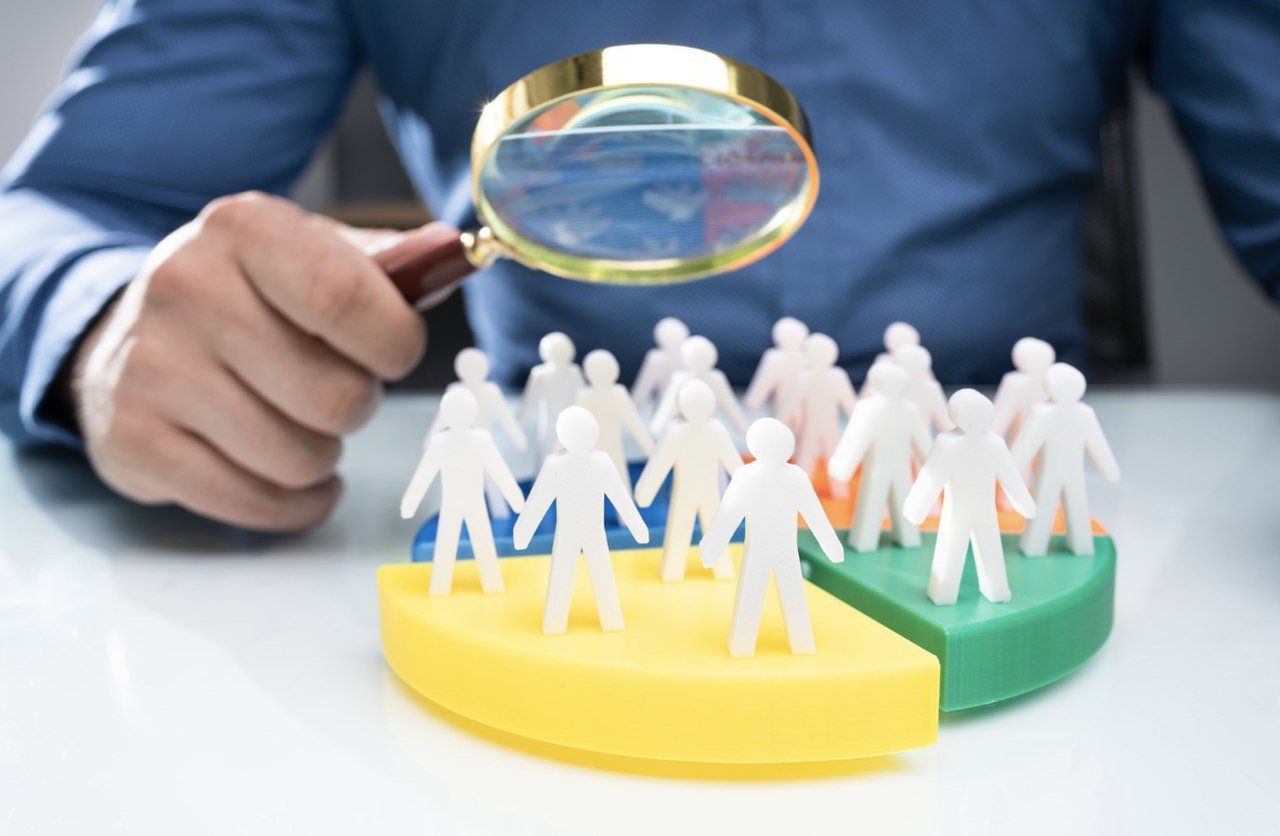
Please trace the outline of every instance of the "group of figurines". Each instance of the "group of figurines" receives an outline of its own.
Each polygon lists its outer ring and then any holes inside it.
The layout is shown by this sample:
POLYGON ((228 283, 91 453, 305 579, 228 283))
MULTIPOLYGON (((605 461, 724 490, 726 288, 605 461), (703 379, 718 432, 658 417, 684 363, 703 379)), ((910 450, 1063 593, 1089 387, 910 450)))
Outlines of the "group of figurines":
POLYGON ((862 468, 847 544, 855 553, 878 550, 887 509, 889 539, 904 549, 921 547, 919 527, 942 496, 928 595, 937 606, 955 604, 968 548, 972 544, 980 592, 991 603, 1011 600, 998 519, 999 487, 1013 510, 1027 519, 1019 547, 1028 558, 1046 555, 1055 512, 1061 499, 1068 550, 1077 555, 1093 554, 1093 540, 1084 482, 1085 452, 1105 479, 1116 481, 1120 471, 1092 409, 1081 402, 1086 383, 1078 369, 1056 361, 1053 347, 1038 338, 1023 338, 1012 347, 1013 370, 1004 376, 993 401, 967 387, 946 398, 915 328, 899 321, 886 328, 884 345, 858 393, 840 364, 836 341, 787 316, 779 321, 744 398, 748 412, 771 414, 749 424, 725 375, 717 369, 717 348, 674 318, 662 319, 631 391, 618 383, 619 364, 608 350, 590 351, 578 366, 572 341, 561 332, 544 336, 517 415, 512 414, 482 352, 468 347, 455 360, 458 381, 448 387, 400 509, 411 519, 434 479, 441 480, 441 499, 429 595, 449 595, 461 525, 467 528, 484 592, 504 591, 485 498, 495 517, 515 512, 514 547, 524 550, 553 502, 557 508, 543 632, 565 633, 578 558, 584 556, 603 631, 624 629, 606 536, 603 505, 607 499, 638 543, 648 543, 649 531, 635 504, 650 506, 669 472, 673 478, 660 570, 663 582, 684 580, 696 520, 701 523, 700 561, 717 580, 735 577, 728 542, 743 521, 747 529, 728 641, 731 656, 753 656, 770 576, 775 582, 792 653, 815 652, 797 544, 798 519, 808 525, 828 560, 843 562, 844 550, 811 482, 815 469, 824 461, 832 495, 847 497, 849 481, 862 468), (534 420, 538 472, 526 499, 489 432, 495 421, 518 449, 529 446, 521 424, 534 420), (623 433, 629 433, 649 458, 631 493, 623 433), (746 464, 719 414, 743 437, 752 461, 746 464), (640 417, 653 404, 650 422, 640 417))

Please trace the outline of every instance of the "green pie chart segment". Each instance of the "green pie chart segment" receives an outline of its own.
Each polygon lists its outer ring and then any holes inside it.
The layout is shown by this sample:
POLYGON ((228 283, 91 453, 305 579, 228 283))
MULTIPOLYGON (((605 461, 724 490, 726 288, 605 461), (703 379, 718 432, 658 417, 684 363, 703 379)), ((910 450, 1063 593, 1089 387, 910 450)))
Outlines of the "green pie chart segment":
POLYGON ((995 605, 980 596, 972 555, 968 556, 956 606, 936 606, 926 595, 935 535, 925 532, 921 549, 884 548, 863 555, 846 548, 846 562, 834 565, 823 556, 811 533, 802 530, 799 540, 807 577, 811 582, 939 658, 941 665, 940 709, 957 711, 998 702, 1042 687, 1077 669, 1103 645, 1112 628, 1116 553, 1111 537, 1096 536, 1094 556, 1077 556, 1068 552, 1062 537, 1052 538, 1049 555, 1030 559, 1018 552, 1016 535, 1004 536, 1006 563, 1013 600, 995 605))

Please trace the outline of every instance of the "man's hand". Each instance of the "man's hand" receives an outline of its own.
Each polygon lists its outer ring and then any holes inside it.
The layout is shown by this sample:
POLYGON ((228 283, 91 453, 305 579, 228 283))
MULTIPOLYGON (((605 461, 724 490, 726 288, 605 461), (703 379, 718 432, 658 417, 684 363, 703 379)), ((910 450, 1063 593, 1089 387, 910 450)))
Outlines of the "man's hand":
POLYGON ((104 481, 125 496, 146 504, 174 503, 214 519, 256 530, 296 530, 316 524, 329 514, 341 491, 334 469, 341 451, 341 437, 365 423, 377 407, 382 381, 401 377, 413 368, 425 350, 425 325, 369 256, 336 223, 310 215, 284 200, 255 193, 214 200, 196 219, 160 242, 138 275, 80 347, 73 364, 72 391, 89 459, 104 481))

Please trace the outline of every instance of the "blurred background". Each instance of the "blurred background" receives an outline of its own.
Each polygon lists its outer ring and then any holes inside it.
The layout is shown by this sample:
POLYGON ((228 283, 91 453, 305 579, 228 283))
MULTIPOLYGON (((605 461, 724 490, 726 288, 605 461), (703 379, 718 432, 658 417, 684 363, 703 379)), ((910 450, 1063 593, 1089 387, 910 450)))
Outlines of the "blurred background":
MULTIPOLYGON (((1236 262, 1218 234, 1193 168, 1163 104, 1135 77, 1130 101, 1115 116, 1101 140, 1104 164, 1086 241, 1090 322, 1095 330, 1093 352, 1095 378, 1103 381, 1236 385, 1280 390, 1280 307, 1272 305, 1236 262)), ((332 138, 317 154, 294 196, 307 207, 359 225, 410 227, 428 218, 405 178, 376 113, 376 83, 364 76, 355 88, 332 138)), ((0 36, 0 161, 13 152, 63 71, 69 53, 99 0, 5 0, 5 25, 0 36)), ((471 339, 458 294, 428 316, 433 346, 426 363, 410 381, 415 386, 439 386, 451 379, 451 356, 471 339)))

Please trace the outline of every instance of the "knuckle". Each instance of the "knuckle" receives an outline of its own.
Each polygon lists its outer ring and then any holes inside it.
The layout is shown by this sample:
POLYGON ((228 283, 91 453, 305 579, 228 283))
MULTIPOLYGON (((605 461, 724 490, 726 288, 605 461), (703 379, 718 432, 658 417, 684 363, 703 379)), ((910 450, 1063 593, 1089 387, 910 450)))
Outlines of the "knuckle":
POLYGON ((357 373, 334 375, 316 390, 317 404, 317 418, 326 432, 347 433, 359 428, 371 414, 380 397, 382 387, 373 377, 357 373))
POLYGON ((311 273, 305 289, 304 302, 323 329, 330 329, 339 325, 359 301, 359 286, 355 276, 329 263, 320 263, 311 273))
POLYGON ((423 358, 427 345, 427 335, 425 323, 421 319, 413 317, 391 343, 390 355, 388 361, 389 379, 395 380, 403 377, 412 371, 423 358))
POLYGON ((341 453, 342 447, 340 440, 324 437, 319 437, 315 439, 305 440, 298 444, 296 452, 279 478, 284 487, 292 489, 305 489, 322 482, 333 473, 341 453))
POLYGON ((198 295, 203 285, 201 277, 207 270, 207 265, 202 265, 189 246, 179 246, 156 264, 152 269, 146 279, 145 298, 151 304, 161 306, 171 306, 187 304, 198 295))
POLYGON ((212 230, 237 232, 252 229, 258 223, 265 213, 277 211, 283 203, 280 199, 259 191, 250 191, 214 199, 201 212, 201 221, 205 227, 212 230))

